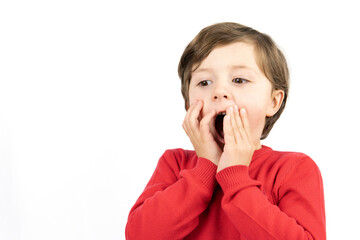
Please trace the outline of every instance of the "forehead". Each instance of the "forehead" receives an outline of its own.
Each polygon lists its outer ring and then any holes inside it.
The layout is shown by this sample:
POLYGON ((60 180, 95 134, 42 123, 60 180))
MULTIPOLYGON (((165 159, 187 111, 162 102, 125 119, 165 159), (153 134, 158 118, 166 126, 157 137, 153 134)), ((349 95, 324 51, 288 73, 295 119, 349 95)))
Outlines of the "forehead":
POLYGON ((230 44, 219 46, 213 49, 210 53, 198 66, 194 66, 193 73, 197 73, 203 71, 231 69, 236 68, 245 69, 249 69, 257 72, 261 70, 257 66, 254 48, 252 44, 241 42, 236 42, 230 44))

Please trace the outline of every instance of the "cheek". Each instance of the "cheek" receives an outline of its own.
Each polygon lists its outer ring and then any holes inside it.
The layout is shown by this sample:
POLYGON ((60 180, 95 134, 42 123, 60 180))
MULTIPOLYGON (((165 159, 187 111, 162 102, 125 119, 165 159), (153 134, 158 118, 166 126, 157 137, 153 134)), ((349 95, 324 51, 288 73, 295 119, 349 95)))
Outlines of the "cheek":
POLYGON ((196 89, 192 86, 190 86, 189 91, 189 104, 190 104, 195 100, 202 100, 204 103, 204 101, 206 98, 206 96, 202 92, 197 89, 196 89))
POLYGON ((252 128, 263 127, 265 122, 265 115, 263 111, 259 109, 252 109, 251 111, 250 109, 248 113, 250 125, 252 128))
POLYGON ((212 110, 212 109, 207 102, 202 99, 201 100, 203 101, 203 105, 204 103, 202 110, 201 108, 201 112, 200 114, 201 118, 202 118, 212 110))
POLYGON ((252 138, 255 141, 260 140, 263 130, 263 129, 265 125, 265 121, 266 119, 263 111, 259 109, 251 109, 253 110, 249 110, 248 114, 249 120, 250 130, 252 138))
POLYGON ((189 104, 190 104, 195 100, 201 100, 203 103, 203 108, 201 110, 200 116, 201 118, 208 113, 211 109, 207 100, 208 98, 205 94, 195 90, 190 89, 189 92, 189 104))
POLYGON ((262 108, 261 108, 255 104, 249 104, 245 106, 242 106, 247 110, 248 114, 249 122, 250 120, 250 125, 257 125, 262 122, 260 121, 265 118, 264 112, 262 108))
POLYGON ((263 105, 255 101, 250 101, 246 102, 242 102, 244 103, 241 105, 239 104, 240 107, 245 108, 248 114, 248 119, 249 121, 251 134, 254 139, 260 139, 263 129, 265 123, 265 119, 266 113, 263 105))

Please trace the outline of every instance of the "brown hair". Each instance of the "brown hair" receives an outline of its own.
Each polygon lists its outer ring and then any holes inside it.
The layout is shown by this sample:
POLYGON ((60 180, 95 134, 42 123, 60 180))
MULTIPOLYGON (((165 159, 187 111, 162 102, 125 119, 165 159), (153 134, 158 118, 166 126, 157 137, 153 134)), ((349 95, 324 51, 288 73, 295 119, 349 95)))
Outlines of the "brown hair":
POLYGON ((188 109, 189 105, 189 87, 192 73, 210 53, 215 48, 219 46, 229 44, 235 42, 246 42, 254 45, 256 60, 260 69, 271 83, 274 90, 284 90, 284 95, 282 103, 277 113, 270 117, 266 117, 265 125, 262 134, 261 139, 265 139, 285 108, 289 87, 289 73, 285 57, 270 37, 251 28, 237 23, 225 22, 212 25, 202 29, 194 39, 188 44, 181 57, 178 68, 178 73, 181 80, 181 90, 185 103, 185 109, 188 109))

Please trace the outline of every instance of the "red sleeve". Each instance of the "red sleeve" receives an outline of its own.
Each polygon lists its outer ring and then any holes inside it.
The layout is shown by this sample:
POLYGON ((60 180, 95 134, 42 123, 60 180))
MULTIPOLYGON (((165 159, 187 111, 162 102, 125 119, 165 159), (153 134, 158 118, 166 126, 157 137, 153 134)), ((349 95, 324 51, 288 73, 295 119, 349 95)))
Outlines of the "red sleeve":
POLYGON ((325 211, 322 179, 318 168, 312 160, 307 157, 287 171, 286 176, 280 177, 283 181, 276 190, 279 197, 279 201, 277 205, 273 205, 259 188, 262 183, 251 179, 249 175, 247 166, 235 166, 227 168, 219 172, 216 177, 224 192, 224 196, 222 202, 222 207, 230 219, 241 235, 250 240, 266 239, 269 240, 274 239, 278 240, 283 239, 301 240, 309 239, 326 240, 325 223, 325 211))
POLYGON ((215 177, 216 171, 216 165, 207 159, 199 158, 195 166, 191 168, 182 170, 180 166, 182 161, 188 160, 184 151, 180 154, 177 149, 176 151, 166 151, 160 159, 153 175, 143 192, 131 210, 128 219, 126 227, 126 239, 129 240, 173 239, 182 239, 191 232, 198 224, 199 216, 207 207, 211 199, 216 183, 215 177))

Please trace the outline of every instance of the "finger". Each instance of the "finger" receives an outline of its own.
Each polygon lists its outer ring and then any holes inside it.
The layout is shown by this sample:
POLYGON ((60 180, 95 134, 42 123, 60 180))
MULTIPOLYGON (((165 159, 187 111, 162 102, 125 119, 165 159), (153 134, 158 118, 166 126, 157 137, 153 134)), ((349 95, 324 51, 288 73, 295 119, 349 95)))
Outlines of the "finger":
POLYGON ((186 114, 184 122, 187 128, 193 128, 197 129, 199 125, 199 123, 198 119, 202 106, 202 101, 195 101, 195 102, 191 104, 186 114))
POLYGON ((225 118, 224 116, 223 124, 224 136, 225 144, 229 144, 231 145, 235 143, 234 134, 233 129, 231 123, 231 118, 229 114, 226 114, 225 118))
POLYGON ((212 110, 204 116, 200 122, 200 131, 208 133, 210 133, 210 124, 211 120, 215 117, 216 113, 215 109, 212 110))
POLYGON ((238 143, 243 140, 243 135, 242 137, 243 131, 243 126, 242 122, 240 118, 239 112, 239 108, 235 105, 234 107, 233 116, 233 122, 234 134, 236 143, 238 143))
POLYGON ((243 125, 241 120, 240 118, 239 109, 236 104, 234 107, 234 122, 236 123, 236 127, 238 128, 242 126, 243 125))
POLYGON ((187 111, 185 118, 183 122, 183 127, 185 131, 193 145, 195 149, 197 149, 200 137, 199 126, 199 119, 198 121, 199 115, 202 107, 202 103, 203 102, 195 100, 197 101, 192 102, 190 106, 187 111))
POLYGON ((232 107, 231 107, 226 110, 226 115, 224 118, 224 124, 223 122, 224 128, 224 134, 225 144, 235 144, 236 142, 235 138, 234 123, 234 111, 232 107))
POLYGON ((199 122, 199 118, 200 112, 202 108, 203 102, 199 100, 195 102, 191 108, 189 112, 189 121, 192 122, 199 122))
POLYGON ((238 110, 234 110, 238 108, 236 108, 232 106, 227 109, 227 114, 230 118, 230 127, 231 125, 232 134, 234 138, 234 142, 237 143, 241 141, 241 136, 239 130, 238 124, 236 120, 236 112, 238 112, 238 110))
MULTIPOLYGON (((246 131, 244 127, 244 124, 241 118, 239 109, 236 105, 235 109, 236 107, 235 114, 235 120, 237 124, 237 129, 240 136, 241 137, 241 140, 243 140, 247 137, 246 135, 246 131)), ((238 138, 239 139, 240 141, 240 138, 238 138)))
POLYGON ((192 114, 193 110, 195 107, 197 100, 193 100, 190 105, 188 109, 187 110, 186 114, 184 118, 183 125, 182 123, 183 128, 187 134, 189 137, 191 133, 190 130, 190 123, 189 123, 191 112, 192 114))
POLYGON ((240 114, 244 129, 245 132, 248 138, 250 137, 250 126, 248 117, 247 112, 245 108, 241 108, 243 109, 240 109, 240 114))

